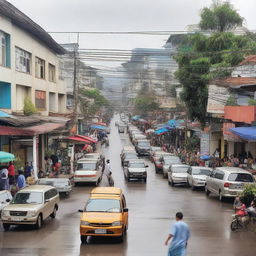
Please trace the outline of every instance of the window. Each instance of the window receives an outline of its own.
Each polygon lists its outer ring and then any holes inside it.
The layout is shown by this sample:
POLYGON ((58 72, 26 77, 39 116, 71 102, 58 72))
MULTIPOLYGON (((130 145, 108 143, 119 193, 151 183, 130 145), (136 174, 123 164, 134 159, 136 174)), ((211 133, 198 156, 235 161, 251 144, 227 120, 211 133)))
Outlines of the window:
POLYGON ((38 78, 45 79, 45 62, 44 60, 37 57, 35 59, 35 76, 38 78))
POLYGON ((55 77, 56 75, 56 71, 55 66, 49 63, 49 81, 54 82, 56 81, 55 77))
POLYGON ((11 109, 11 84, 3 82, 0 82, 0 108, 3 109, 11 109))
POLYGON ((30 73, 31 71, 31 53, 28 52, 20 48, 16 47, 15 49, 16 53, 16 70, 19 71, 26 73, 30 73))
POLYGON ((254 181, 252 176, 251 174, 243 173, 233 173, 229 175, 228 179, 229 181, 242 182, 252 182, 254 181))
POLYGON ((215 176, 214 176, 216 179, 223 180, 224 176, 224 173, 221 171, 216 171, 215 176))
POLYGON ((0 64, 1 66, 10 67, 10 35, 7 34, 1 31, 0 32, 0 64))
POLYGON ((46 93, 47 92, 43 91, 36 90, 35 93, 35 107, 38 109, 45 109, 46 107, 46 93))

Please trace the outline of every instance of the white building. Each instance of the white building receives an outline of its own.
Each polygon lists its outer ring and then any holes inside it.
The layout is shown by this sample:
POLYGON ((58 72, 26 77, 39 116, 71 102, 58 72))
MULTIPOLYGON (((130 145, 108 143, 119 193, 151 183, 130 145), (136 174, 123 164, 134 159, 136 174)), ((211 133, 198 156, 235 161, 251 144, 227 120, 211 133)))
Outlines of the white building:
POLYGON ((0 91, 0 109, 10 113, 22 113, 24 105, 25 98, 29 98, 34 104, 38 112, 43 115, 47 115, 51 112, 56 113, 66 113, 66 90, 63 81, 59 79, 59 60, 58 55, 64 54, 65 50, 51 38, 49 34, 19 10, 5 0, 0 0, 0 91))

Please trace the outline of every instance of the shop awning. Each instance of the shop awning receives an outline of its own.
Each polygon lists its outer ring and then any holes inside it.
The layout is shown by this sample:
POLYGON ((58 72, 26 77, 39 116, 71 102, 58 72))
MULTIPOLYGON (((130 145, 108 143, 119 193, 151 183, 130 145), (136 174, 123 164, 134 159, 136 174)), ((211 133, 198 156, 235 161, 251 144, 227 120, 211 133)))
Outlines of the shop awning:
POLYGON ((12 116, 7 113, 3 111, 0 111, 0 117, 10 117, 12 116))
POLYGON ((169 130, 165 128, 162 128, 157 130, 156 129, 155 134, 160 135, 167 133, 169 130))
POLYGON ((90 138, 92 137, 80 135, 75 135, 75 136, 86 140, 91 143, 97 143, 97 140, 90 138))
POLYGON ((140 119, 142 117, 138 115, 136 115, 132 117, 132 120, 136 121, 140 119))
POLYGON ((0 126, 0 135, 11 136, 33 136, 33 132, 28 130, 24 130, 24 128, 20 128, 5 126, 0 126))
POLYGON ((243 139, 249 141, 256 141, 256 127, 238 127, 234 128, 230 128, 230 131, 238 136, 243 139))
POLYGON ((102 130, 106 130, 106 127, 105 126, 97 125, 91 125, 90 128, 93 129, 102 130))
POLYGON ((90 144, 91 142, 82 138, 80 138, 76 136, 70 136, 66 138, 69 140, 76 141, 81 143, 84 144, 90 144))
POLYGON ((33 126, 24 128, 22 129, 30 131, 34 134, 33 135, 45 134, 53 131, 54 130, 55 130, 59 128, 65 127, 66 123, 44 123, 44 124, 33 126))

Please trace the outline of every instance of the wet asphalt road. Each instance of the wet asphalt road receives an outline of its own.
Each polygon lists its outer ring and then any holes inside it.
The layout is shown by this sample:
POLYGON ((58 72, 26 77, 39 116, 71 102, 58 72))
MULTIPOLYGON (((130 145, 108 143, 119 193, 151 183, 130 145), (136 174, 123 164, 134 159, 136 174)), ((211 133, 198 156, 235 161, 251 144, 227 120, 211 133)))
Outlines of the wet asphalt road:
MULTIPOLYGON (((49 218, 41 229, 37 230, 27 227, 16 227, 5 233, 0 226, 0 256, 18 256, 22 255, 63 256, 83 255, 90 256, 141 256, 145 255, 150 256, 166 255, 167 248, 164 244, 170 225, 174 220, 174 216, 177 211, 182 211, 185 216, 184 220, 189 224, 192 235, 188 245, 188 256, 254 256, 256 245, 256 232, 247 231, 235 232, 230 231, 231 216, 233 212, 231 202, 219 202, 217 197, 211 196, 207 199, 203 191, 193 191, 185 187, 170 187, 167 182, 160 174, 156 174, 151 163, 146 160, 149 166, 147 183, 133 181, 128 183, 124 179, 119 155, 123 145, 130 144, 126 134, 119 135, 113 119, 111 124, 110 147, 103 150, 106 157, 110 159, 115 185, 123 189, 129 210, 129 229, 125 240, 122 244, 116 239, 97 238, 89 239, 89 243, 81 246, 79 231, 80 214, 77 209, 83 209, 92 186, 83 186, 75 187, 70 197, 62 200, 59 209, 56 220, 49 218)), ((108 185, 105 176, 100 186, 108 185)))

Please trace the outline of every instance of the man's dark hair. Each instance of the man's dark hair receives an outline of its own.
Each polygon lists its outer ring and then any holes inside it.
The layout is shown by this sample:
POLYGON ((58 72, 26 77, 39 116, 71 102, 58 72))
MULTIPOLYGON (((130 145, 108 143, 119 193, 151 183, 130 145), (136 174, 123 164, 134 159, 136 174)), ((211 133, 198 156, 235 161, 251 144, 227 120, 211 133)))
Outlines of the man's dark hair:
POLYGON ((23 174, 23 170, 18 170, 18 174, 20 175, 23 174))
POLYGON ((176 218, 182 220, 183 218, 183 213, 181 212, 177 212, 176 214, 176 218))

